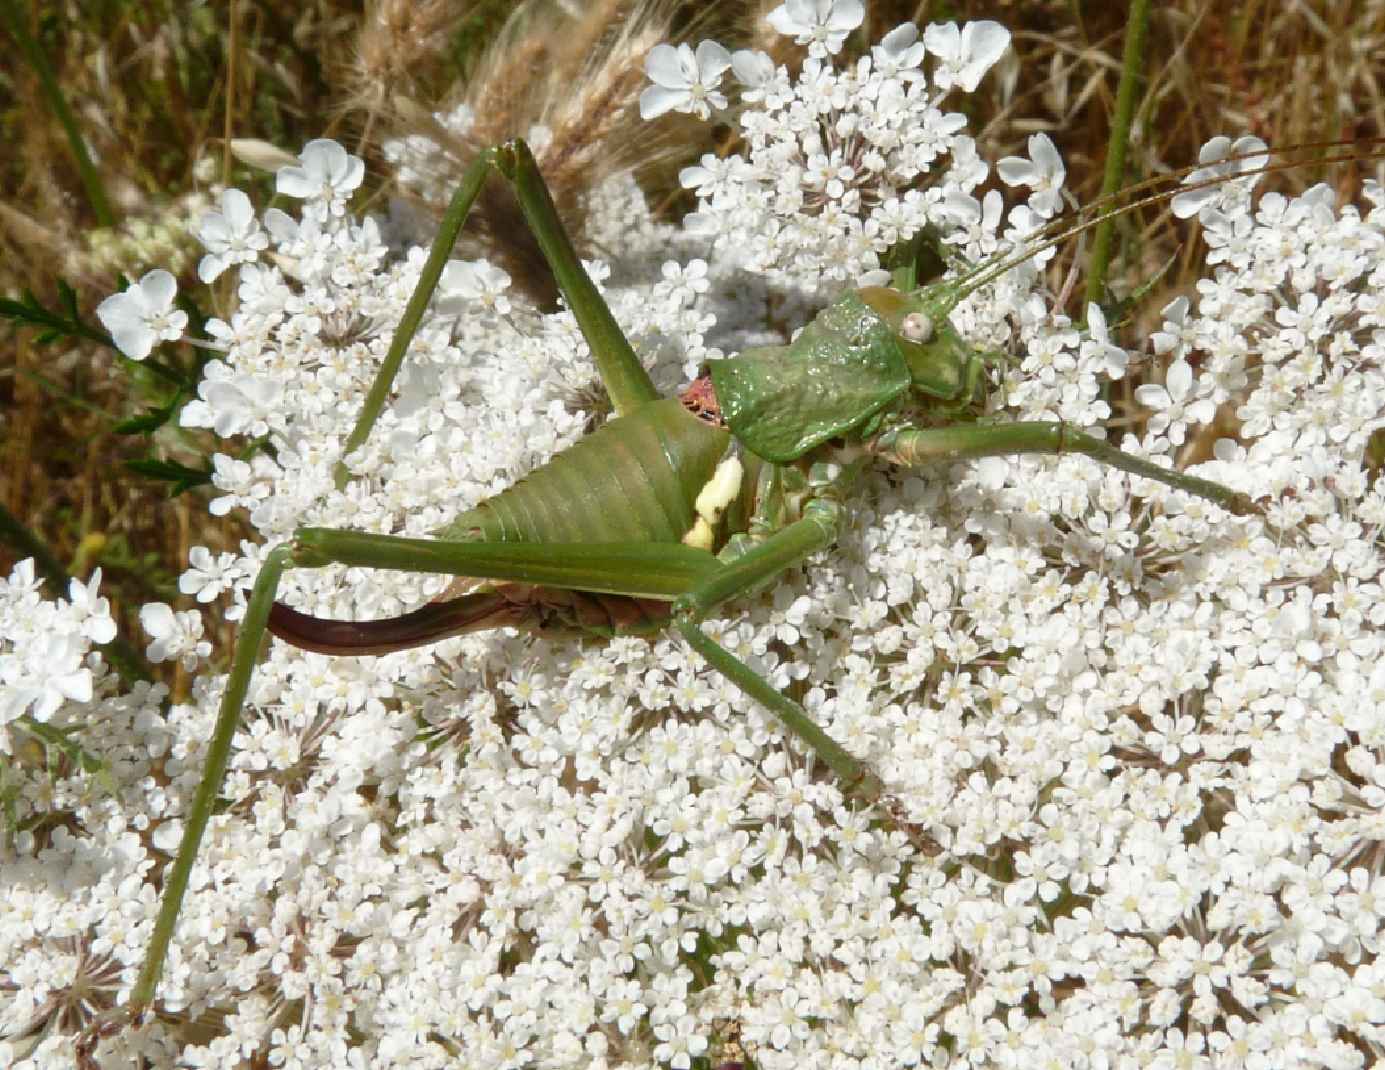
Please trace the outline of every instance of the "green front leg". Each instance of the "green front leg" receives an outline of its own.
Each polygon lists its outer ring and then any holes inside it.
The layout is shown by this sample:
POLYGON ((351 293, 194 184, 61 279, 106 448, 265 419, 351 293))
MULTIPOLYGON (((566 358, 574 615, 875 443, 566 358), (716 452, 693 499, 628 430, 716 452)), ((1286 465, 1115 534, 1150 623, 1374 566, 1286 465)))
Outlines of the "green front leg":
POLYGON ((1249 496, 1218 483, 1167 469, 1126 453, 1097 438, 1059 422, 1029 421, 1003 424, 971 424, 931 429, 908 428, 884 433, 871 448, 891 462, 911 466, 935 462, 1004 455, 1080 453, 1112 467, 1159 482, 1210 501, 1238 516, 1263 516, 1262 511, 1249 496))
POLYGON ((699 624, 714 607, 731 598, 757 588, 775 576, 835 542, 842 506, 830 499, 816 499, 806 507, 803 518, 772 535, 696 585, 674 603, 674 623, 679 632, 705 660, 755 700, 773 713, 787 729, 806 743, 843 782, 846 792, 870 804, 880 798, 885 787, 867 767, 828 736, 798 703, 785 696, 735 656, 702 632, 699 624))
MULTIPOLYGON (((362 406, 361 412, 343 447, 343 457, 362 445, 367 439, 393 387, 395 379, 467 217, 488 176, 493 170, 508 181, 544 256, 586 340, 618 415, 659 397, 649 377, 581 263, 560 220, 550 194, 527 144, 518 139, 485 151, 467 169, 446 210, 418 282, 394 334, 391 345, 362 406)), ((334 475, 339 490, 349 481, 349 473, 340 463, 334 475)))

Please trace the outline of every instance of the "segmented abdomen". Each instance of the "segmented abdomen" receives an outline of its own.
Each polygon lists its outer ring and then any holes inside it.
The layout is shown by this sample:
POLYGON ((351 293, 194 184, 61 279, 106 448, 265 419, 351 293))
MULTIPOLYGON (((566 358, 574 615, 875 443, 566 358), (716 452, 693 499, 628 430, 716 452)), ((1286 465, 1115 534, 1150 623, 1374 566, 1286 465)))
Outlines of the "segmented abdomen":
POLYGON ((694 501, 728 448, 730 434, 695 418, 675 398, 651 402, 602 426, 502 493, 473 508, 436 533, 441 538, 466 541, 583 542, 680 542, 695 522, 694 501))

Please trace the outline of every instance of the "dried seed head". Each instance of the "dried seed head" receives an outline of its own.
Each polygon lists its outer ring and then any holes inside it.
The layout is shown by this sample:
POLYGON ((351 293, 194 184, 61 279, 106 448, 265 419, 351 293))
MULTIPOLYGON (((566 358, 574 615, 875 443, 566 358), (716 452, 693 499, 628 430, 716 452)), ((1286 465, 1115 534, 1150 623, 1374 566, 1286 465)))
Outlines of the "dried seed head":
POLYGON ((364 14, 356 43, 355 64, 349 71, 350 94, 345 107, 367 111, 367 132, 384 103, 395 93, 414 91, 422 73, 430 69, 447 47, 450 29, 465 12, 466 5, 459 6, 450 0, 377 0, 364 14))
MULTIPOLYGON (((614 172, 650 162, 649 140, 633 106, 645 84, 644 59, 649 49, 670 35, 672 0, 643 0, 631 11, 629 0, 598 0, 576 16, 530 0, 518 7, 479 60, 465 89, 451 95, 451 107, 425 117, 422 106, 405 104, 392 109, 393 137, 412 136, 409 148, 425 147, 406 162, 415 175, 414 192, 437 211, 467 165, 481 150, 519 135, 529 139, 561 218, 581 251, 586 199, 591 191, 614 172)), ((491 183, 480 194, 466 234, 513 277, 516 286, 542 308, 556 302, 555 285, 511 194, 491 183)))

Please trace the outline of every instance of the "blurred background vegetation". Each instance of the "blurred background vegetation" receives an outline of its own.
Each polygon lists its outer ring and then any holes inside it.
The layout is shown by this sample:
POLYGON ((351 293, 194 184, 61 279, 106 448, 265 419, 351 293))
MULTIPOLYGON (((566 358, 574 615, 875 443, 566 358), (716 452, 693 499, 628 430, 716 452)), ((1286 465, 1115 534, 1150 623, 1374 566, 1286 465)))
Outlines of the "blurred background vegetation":
MULTIPOLYGON (((199 287, 194 269, 202 250, 187 231, 227 184, 247 190, 261 209, 273 195, 272 175, 239 162, 229 139, 259 139, 294 154, 312 137, 334 137, 368 162, 362 205, 382 208, 399 194, 381 144, 410 133, 436 133, 430 114, 465 101, 477 114, 472 144, 448 144, 459 171, 469 151, 545 123, 555 134, 541 162, 579 242, 584 194, 615 168, 635 167, 653 203, 672 215, 689 207, 676 185, 677 170, 706 152, 735 151, 733 129, 667 118, 651 131, 632 105, 644 85, 643 55, 655 41, 716 39, 731 48, 759 47, 790 63, 802 51, 767 31, 762 18, 779 1, 559 0, 307 0, 295 6, 243 0, 0 0, 0 29, 9 59, 0 74, 0 297, 60 307, 60 279, 71 285, 82 318, 127 279, 161 266, 175 273, 206 315, 229 313, 232 289, 199 287), (86 145, 93 165, 84 177, 73 133, 86 145)), ((203 470, 217 442, 158 418, 184 400, 176 384, 95 344, 0 322, 0 575, 41 546, 53 568, 83 578, 98 566, 123 632, 142 648, 137 608, 150 600, 188 607, 176 586, 191 546, 233 547, 244 533, 237 519, 208 516, 205 485, 169 498, 181 474, 203 470)), ((1142 94, 1127 171, 1131 182, 1185 167, 1214 134, 1254 133, 1276 147, 1381 135, 1385 4, 1350 0, 1168 0, 1152 5, 1142 94)), ((1122 55, 1125 4, 1079 0, 867 0, 868 17, 846 46, 858 55, 901 21, 996 19, 1012 29, 1013 51, 971 97, 948 100, 968 113, 986 159, 1024 152, 1028 134, 1045 130, 1068 162, 1068 188, 1085 204, 1099 191, 1122 55)), ((1149 279, 1173 262, 1143 306, 1149 316, 1194 279, 1197 259, 1187 228, 1153 207, 1122 220, 1114 278, 1149 279)), ((1377 164, 1298 168, 1272 178, 1286 193, 1326 179, 1350 199, 1377 164)), ((528 258, 501 202, 488 204, 480 240, 513 266, 528 258)), ((202 355, 182 344, 162 351, 169 368, 194 376, 202 355)), ((223 621, 210 619, 212 638, 228 651, 223 621)), ((1127 324, 1127 343, 1143 325, 1127 324)))

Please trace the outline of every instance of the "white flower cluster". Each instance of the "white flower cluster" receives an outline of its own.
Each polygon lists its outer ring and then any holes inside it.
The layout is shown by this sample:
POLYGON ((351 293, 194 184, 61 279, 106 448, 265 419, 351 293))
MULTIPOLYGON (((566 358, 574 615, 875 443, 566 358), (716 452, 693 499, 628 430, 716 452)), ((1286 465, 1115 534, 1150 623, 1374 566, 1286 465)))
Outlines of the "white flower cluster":
POLYGON ((90 647, 111 641, 117 632, 108 601, 98 594, 101 575, 98 568, 86 584, 74 579, 70 582, 69 600, 45 600, 32 558, 18 563, 7 579, 0 579, 0 755, 13 753, 8 725, 26 715, 39 722, 49 722, 59 708, 70 702, 83 703, 92 701, 95 681, 105 672, 102 660, 90 647))
MULTIPOLYGON (((1196 470, 1271 502, 1268 525, 1075 457, 1002 459, 869 477, 840 544, 765 593, 733 603, 710 632, 882 775, 887 803, 863 809, 773 720, 673 638, 582 644, 493 632, 381 658, 329 659, 273 644, 256 673, 219 808, 197 864, 159 996, 170 1016, 102 1047, 103 1065, 231 1065, 251 1057, 282 1066, 688 1067, 735 1033, 758 1067, 1002 1066, 1367 1067, 1385 1053, 1385 820, 1384 490, 1362 453, 1381 420, 1385 210, 1335 212, 1325 192, 1253 202, 1243 183, 1198 203, 1217 266, 1193 303, 1171 305, 1154 347, 1166 384, 1140 392, 1154 416, 1123 448, 1175 465, 1219 409, 1239 416, 1245 436, 1196 470), (171 1023, 179 1013, 208 1024, 183 1036, 171 1023)), ((409 354, 409 378, 337 492, 329 471, 417 276, 422 251, 390 261, 375 226, 336 209, 359 176, 349 156, 315 142, 286 184, 306 201, 300 218, 245 215, 235 197, 203 231, 215 269, 239 273, 239 308, 211 329, 226 351, 184 421, 266 439, 274 452, 216 462, 217 510, 244 508, 267 545, 302 523, 424 535, 581 435, 569 398, 593 374, 571 315, 534 313, 487 264, 457 264, 409 354)), ((86 715, 116 789, 95 801, 19 769, 23 835, 6 844, 0 884, 0 1029, 15 1067, 70 1066, 72 1034, 88 1007, 131 985, 153 922, 156 884, 202 766, 223 678, 205 674, 166 716, 147 692, 97 702, 86 715)), ((928 108, 929 85, 974 85, 996 38, 990 26, 896 31, 852 72, 824 59, 858 3, 800 0, 775 16, 816 51, 797 78, 776 70, 741 114, 748 155, 717 163, 745 234, 818 233, 827 210, 858 231, 935 159, 953 157, 930 223, 969 261, 1001 254, 1056 206, 1063 166, 1044 141, 998 170, 1033 193, 1004 220, 999 193, 971 198, 986 170, 955 123, 933 121, 931 147, 903 139, 864 183, 831 156, 882 121, 881 100, 928 108), (790 151, 770 185, 755 154, 779 143, 790 151), (815 130, 826 164, 794 162, 815 130)), ((736 249, 651 221, 636 187, 620 179, 594 199, 594 238, 615 254, 605 296, 662 386, 724 345, 778 335, 736 249)), ((1113 346, 1098 315, 1083 334, 1054 311, 1026 268, 971 296, 953 318, 966 337, 1007 351, 991 403, 998 417, 1095 422, 1108 415, 1100 384, 1142 357, 1113 346)), ((280 595, 307 611, 362 620, 414 607, 443 586, 437 578, 333 567, 289 573, 280 595)), ((266 552, 248 544, 235 556, 197 551, 181 589, 233 613, 266 552)), ((874 245, 798 244, 796 272, 854 279, 874 245)), ((156 611, 171 657, 193 641, 156 611)))
MULTIPOLYGON (((733 54, 707 40, 694 53, 687 45, 655 47, 646 65, 655 84, 641 98, 641 113, 648 119, 674 109, 704 117, 728 105, 717 86, 727 68, 741 83, 739 121, 746 152, 723 158, 710 154, 680 175, 683 186, 696 191, 700 208, 683 225, 749 274, 784 287, 801 288, 808 297, 829 298, 846 283, 879 274, 880 256, 929 224, 949 233, 956 230, 958 212, 980 214, 969 195, 989 175, 970 138, 962 134, 965 118, 938 107, 954 86, 970 93, 1008 46, 1009 32, 991 22, 931 25, 921 34, 908 22, 889 34, 855 65, 838 71, 825 57, 841 48, 846 33, 860 23, 864 9, 854 0, 815 4, 809 1, 779 7, 769 21, 779 31, 811 44, 809 57, 797 77, 762 53, 741 50, 733 54), (935 175, 937 160, 951 153, 951 167, 935 175), (933 57, 931 79, 921 69, 926 55, 933 57), (921 175, 929 175, 927 188, 917 187, 921 175)), ((1029 179, 1033 167, 1020 173, 1016 181, 1029 179)))

